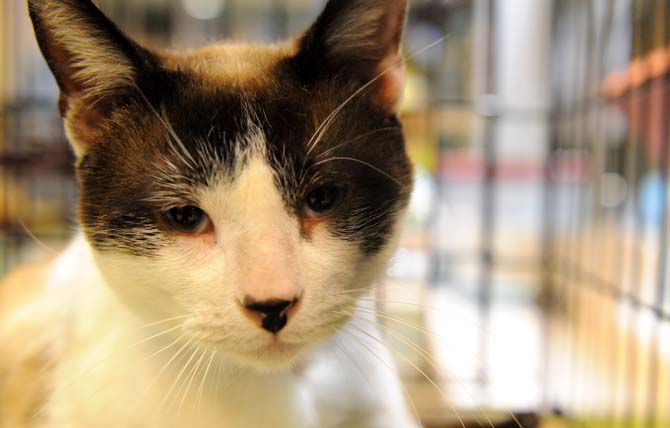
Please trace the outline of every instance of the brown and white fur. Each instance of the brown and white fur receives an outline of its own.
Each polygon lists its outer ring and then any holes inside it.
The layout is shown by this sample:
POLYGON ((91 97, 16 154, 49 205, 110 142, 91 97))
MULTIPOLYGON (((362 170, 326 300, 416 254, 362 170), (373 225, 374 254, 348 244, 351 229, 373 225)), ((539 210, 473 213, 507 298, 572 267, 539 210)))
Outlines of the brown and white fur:
POLYGON ((269 46, 222 44, 186 52, 148 50, 129 39, 88 0, 29 0, 29 9, 39 44, 61 90, 60 111, 77 160, 76 169, 81 189, 79 208, 81 232, 61 255, 40 265, 12 274, 0 287, 0 427, 154 427, 287 428, 364 427, 405 428, 413 426, 388 354, 370 326, 351 317, 362 306, 361 299, 383 272, 395 242, 413 181, 397 111, 403 85, 400 41, 405 20, 406 0, 331 0, 314 25, 298 39, 269 46), (264 309, 279 302, 287 302, 271 323, 264 309), (186 211, 199 227, 183 230, 186 211))

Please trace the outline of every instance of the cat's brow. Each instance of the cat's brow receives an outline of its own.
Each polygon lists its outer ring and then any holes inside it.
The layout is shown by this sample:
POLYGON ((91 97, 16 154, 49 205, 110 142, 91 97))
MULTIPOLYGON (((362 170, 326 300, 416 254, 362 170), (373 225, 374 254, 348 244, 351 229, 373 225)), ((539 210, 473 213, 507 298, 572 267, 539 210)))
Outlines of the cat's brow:
POLYGON ((163 105, 161 105, 161 113, 159 113, 147 97, 142 89, 135 83, 131 86, 133 86, 152 113, 156 117, 167 132, 170 138, 168 138, 169 145, 177 157, 186 165, 194 167, 195 165, 195 161, 189 152, 169 121, 167 114, 163 105))

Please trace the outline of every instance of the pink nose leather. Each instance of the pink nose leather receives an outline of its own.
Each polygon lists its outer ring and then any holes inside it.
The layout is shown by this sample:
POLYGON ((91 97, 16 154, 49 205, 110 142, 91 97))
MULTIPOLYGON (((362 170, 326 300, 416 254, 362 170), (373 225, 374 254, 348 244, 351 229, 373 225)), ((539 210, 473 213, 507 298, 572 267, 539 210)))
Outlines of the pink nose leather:
POLYGON ((238 280, 239 292, 241 297, 257 302, 278 301, 294 301, 303 292, 298 276, 294 244, 290 240, 282 231, 264 229, 264 233, 252 233, 239 241, 237 254, 243 255, 237 259, 239 276, 238 280))
POLYGON ((245 298, 256 302, 275 301, 292 301, 303 292, 294 275, 285 267, 281 267, 275 263, 271 263, 275 270, 271 271, 264 268, 249 270, 241 282, 241 290, 242 294, 245 298))

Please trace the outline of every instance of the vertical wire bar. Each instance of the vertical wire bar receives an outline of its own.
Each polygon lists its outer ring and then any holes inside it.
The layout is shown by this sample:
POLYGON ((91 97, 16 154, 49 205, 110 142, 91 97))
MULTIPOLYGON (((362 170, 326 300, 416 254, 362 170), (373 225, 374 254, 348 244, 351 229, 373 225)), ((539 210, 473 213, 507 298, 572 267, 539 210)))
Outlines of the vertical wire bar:
MULTIPOLYGON (((631 233, 630 218, 630 199, 634 200, 632 195, 633 189, 633 178, 635 165, 632 161, 634 152, 634 138, 629 130, 624 156, 624 175, 628 188, 628 192, 621 225, 624 236, 622 237, 617 266, 622 270, 619 274, 621 281, 619 288, 619 301, 620 309, 626 303, 625 310, 621 315, 622 320, 615 349, 618 365, 617 369, 620 375, 616 397, 616 411, 614 417, 615 428, 626 428, 626 417, 629 412, 627 408, 628 393, 628 381, 627 374, 628 356, 626 352, 631 318, 628 303, 625 298, 628 290, 628 284, 625 278, 627 273, 624 267, 628 251, 629 237, 631 233)), ((638 50, 638 26, 636 20, 638 5, 638 0, 632 0, 631 5, 631 57, 630 62, 632 63, 638 50)), ((628 106, 628 122, 636 121, 638 114, 635 105, 635 96, 638 88, 630 86, 624 101, 628 106)))
MULTIPOLYGON (((601 181, 608 169, 608 163, 607 138, 603 132, 607 127, 607 118, 606 113, 607 105, 602 97, 602 90, 600 81, 607 72, 607 56, 612 38, 612 34, 614 23, 614 6, 613 1, 606 1, 599 46, 600 52, 596 74, 598 80, 596 88, 598 92, 599 105, 595 123, 596 129, 596 142, 598 146, 599 160, 597 164, 598 175, 596 180, 601 181)), ((612 375, 611 370, 616 370, 616 353, 611 353, 609 347, 616 339, 616 326, 612 311, 616 303, 615 292, 618 285, 611 280, 619 275, 606 277, 609 289, 607 294, 601 294, 600 299, 607 300, 608 306, 601 308, 597 321, 600 325, 596 328, 598 339, 597 348, 600 352, 597 361, 606 361, 606 367, 610 376, 612 375)), ((616 264, 610 264, 612 253, 612 221, 610 213, 606 209, 595 219, 599 231, 601 247, 597 250, 602 254, 602 265, 607 269, 617 268, 616 264)), ((604 399, 602 406, 604 412, 603 417, 607 419, 613 413, 615 405, 614 401, 615 393, 611 390, 604 399)), ((595 203, 601 208, 602 188, 595 196, 595 203)), ((616 385, 616 381, 611 381, 610 385, 616 385)))
MULTIPOLYGON (((643 258, 642 247, 645 243, 643 219, 639 208, 633 210, 634 218, 634 235, 635 239, 633 243, 630 299, 635 310, 634 326, 639 327, 645 310, 641 304, 644 300, 643 267, 643 258)), ((629 367, 634 394, 631 402, 633 411, 633 426, 641 426, 646 416, 638 412, 645 407, 645 398, 641 392, 640 384, 643 380, 643 366, 640 343, 634 335, 628 343, 630 359, 629 367)), ((644 2, 640 24, 640 57, 644 58, 647 53, 649 37, 651 36, 649 29, 654 27, 649 22, 653 15, 648 10, 644 10, 644 2)), ((645 113, 640 115, 640 129, 648 129, 650 122, 650 115, 648 109, 651 90, 641 87, 637 94, 637 103, 642 103, 641 110, 645 113), (647 105, 647 112, 643 111, 647 105)), ((640 155, 643 151, 642 135, 639 136, 635 153, 636 176, 632 187, 635 191, 633 201, 639 201, 639 187, 641 183, 638 179, 640 172, 640 155)))
POLYGON ((561 355, 562 345, 566 345, 564 330, 568 322, 565 304, 568 289, 564 286, 564 272, 566 268, 564 261, 566 243, 564 238, 566 225, 565 194, 565 185, 563 177, 563 152, 565 136, 565 102, 566 92, 564 88, 568 68, 569 59, 561 56, 564 52, 567 38, 565 28, 571 17, 566 12, 565 4, 555 1, 554 12, 558 15, 556 19, 556 35, 557 45, 555 57, 558 63, 554 76, 555 82, 553 86, 554 104, 554 124, 556 149, 555 154, 555 198, 556 238, 553 244, 554 264, 553 279, 559 285, 556 289, 559 305, 556 318, 552 323, 552 330, 558 343, 551 350, 555 352, 551 359, 558 364, 553 370, 562 373, 559 377, 551 376, 556 380, 555 393, 554 411, 561 413, 566 413, 567 380, 569 376, 569 354, 561 355))
MULTIPOLYGON (((572 253, 573 227, 575 220, 575 187, 569 176, 576 167, 573 160, 567 173, 568 179, 563 178, 562 182, 564 187, 560 192, 564 194, 563 199, 565 217, 563 226, 565 238, 561 244, 560 265, 560 279, 564 286, 565 314, 565 326, 566 332, 565 343, 566 347, 565 364, 565 378, 563 404, 566 412, 575 413, 569 398, 574 396, 576 381, 574 358, 575 353, 573 337, 574 311, 573 301, 575 292, 572 278, 574 271, 570 258, 572 253)), ((578 88, 578 74, 580 60, 575 33, 570 33, 566 38, 566 44, 570 46, 571 57, 574 62, 566 61, 565 75, 572 77, 574 84, 574 93, 570 94, 565 87, 565 95, 561 103, 561 143, 563 155, 571 148, 573 138, 577 139, 577 129, 575 125, 578 116, 574 113, 578 88)), ((577 3, 573 0, 566 6, 566 22, 573 23, 578 22, 575 7, 577 3)), ((566 81, 566 87, 571 83, 568 77, 566 81)))
MULTIPOLYGON (((591 330, 589 325, 592 319, 592 310, 589 303, 593 298, 593 290, 587 287, 585 281, 592 281, 588 266, 589 257, 587 253, 589 248, 585 243, 588 238, 592 238, 592 230, 585 215, 593 212, 592 202, 589 203, 589 189, 593 184, 593 143, 591 137, 591 117, 598 98, 593 96, 592 85, 595 70, 593 59, 595 55, 595 14, 593 0, 586 0, 583 5, 585 11, 583 20, 585 43, 583 78, 580 106, 577 110, 580 114, 580 132, 581 138, 577 141, 580 164, 578 202, 576 213, 581 219, 576 222, 577 228, 577 247, 575 251, 577 258, 575 262, 576 276, 576 299, 577 306, 576 339, 579 350, 577 357, 577 372, 581 383, 575 394, 576 404, 583 407, 590 395, 589 386, 582 381, 589 372, 591 330)), ((583 409, 582 417, 586 416, 583 409)))
MULTIPOLYGON (((542 412, 546 414, 555 407, 554 398, 550 395, 554 386, 551 379, 550 374, 554 368, 554 360, 552 354, 553 326, 556 309, 552 306, 555 302, 556 284, 555 278, 557 257, 555 243, 555 236, 558 229, 556 212, 558 204, 557 184, 555 178, 555 165, 554 160, 559 144, 558 126, 559 110, 554 99, 556 94, 551 94, 550 109, 548 118, 547 147, 544 161, 542 207, 542 252, 540 282, 540 299, 542 311, 542 343, 541 347, 542 357, 542 372, 541 376, 542 390, 542 412)), ((552 19, 551 40, 548 46, 556 46, 559 15, 558 4, 552 3, 552 19)), ((558 78, 550 71, 549 84, 558 78)), ((550 70, 555 70, 552 66, 550 70)))
MULTIPOLYGON (((13 155, 17 152, 17 141, 18 130, 22 129, 20 121, 20 107, 19 102, 24 94, 22 94, 24 87, 19 79, 23 74, 20 68, 24 61, 16 61, 11 63, 10 73, 12 82, 14 86, 12 89, 12 103, 9 115, 9 138, 5 147, 5 155, 13 155)), ((7 267, 11 267, 16 264, 20 241, 14 227, 15 219, 10 216, 18 211, 17 200, 15 200, 18 191, 23 189, 19 189, 9 184, 16 185, 18 182, 18 176, 16 166, 13 162, 13 156, 11 156, 7 165, 8 177, 6 201, 8 218, 11 220, 8 234, 9 248, 7 255, 7 267)), ((9 7, 7 17, 7 23, 11 23, 9 29, 14 36, 12 53, 15 57, 19 56, 21 44, 20 36, 21 32, 18 23, 17 3, 11 1, 6 3, 9 7)))
POLYGON ((564 412, 570 412, 569 401, 573 384, 572 370, 573 364, 570 332, 572 320, 572 308, 569 304, 572 294, 572 289, 569 280, 571 273, 569 261, 572 218, 572 187, 567 179, 565 155, 568 151, 572 130, 570 96, 573 96, 568 89, 570 85, 570 77, 574 78, 574 66, 577 62, 577 56, 574 52, 574 35, 565 30, 568 25, 572 26, 575 20, 573 11, 574 1, 568 1, 564 6, 564 44, 570 47, 564 49, 568 55, 563 72, 565 77, 559 90, 563 95, 560 104, 560 148, 561 169, 560 173, 562 217, 561 224, 562 232, 559 250, 559 277, 563 287, 563 299, 565 303, 564 326, 566 332, 564 340, 565 348, 565 356, 563 366, 565 380, 562 385, 563 389, 561 399, 564 412))
MULTIPOLYGON (((38 161, 38 153, 46 147, 50 150, 54 150, 53 140, 47 142, 40 138, 34 139, 33 135, 21 130, 19 134, 21 140, 20 153, 26 156, 27 162, 21 162, 16 169, 16 179, 22 192, 25 192, 25 206, 23 207, 17 204, 17 217, 39 240, 41 231, 36 228, 37 209, 41 197, 39 189, 40 183, 49 172, 41 168, 35 168, 38 161), (44 145, 38 150, 33 146, 44 145)), ((37 116, 36 112, 38 108, 33 101, 40 96, 38 89, 32 89, 38 87, 39 76, 36 70, 27 62, 22 62, 25 68, 22 72, 31 87, 29 99, 21 109, 20 114, 24 123, 27 122, 30 128, 36 125, 37 116)), ((26 263, 26 255, 32 250, 33 240, 26 231, 15 224, 19 246, 19 255, 18 264, 26 263)))
POLYGON ((540 279, 540 299, 543 313, 542 358, 542 402, 545 411, 553 407, 553 398, 549 394, 553 387, 549 375, 553 368, 552 345, 553 331, 552 327, 556 309, 552 305, 555 300, 556 285, 555 281, 556 259, 555 242, 554 238, 557 230, 555 213, 557 206, 556 183, 554 175, 554 155, 556 151, 558 138, 555 129, 555 112, 550 113, 551 121, 551 130, 548 138, 547 153, 545 157, 543 193, 542 224, 542 269, 540 279))
MULTIPOLYGON (((571 199, 570 250, 567 256, 568 264, 567 286, 570 290, 568 304, 570 311, 569 342, 571 366, 570 370, 571 376, 570 407, 572 408, 573 418, 580 419, 580 397, 583 386, 582 381, 581 364, 579 357, 581 350, 580 336, 579 332, 582 312, 581 307, 582 294, 580 287, 582 277, 579 267, 579 255, 581 251, 580 220, 583 208, 583 197, 581 184, 583 168, 583 148, 584 130, 582 126, 583 115, 586 108, 587 97, 586 93, 585 62, 588 58, 587 51, 575 50, 576 59, 574 73, 575 90, 573 104, 568 113, 572 122, 573 134, 572 146, 573 150, 573 167, 574 181, 570 182, 571 192, 571 199)), ((575 33, 580 47, 584 45, 581 41, 585 30, 588 31, 587 20, 579 20, 585 17, 580 13, 577 18, 575 33)), ((584 6, 582 2, 577 2, 577 9, 584 6)))
POLYGON ((495 230, 496 188, 497 166, 495 140, 494 134, 497 123, 497 105, 491 105, 492 96, 495 92, 496 66, 495 47, 496 37, 495 0, 486 0, 486 9, 487 29, 486 50, 487 64, 483 91, 484 95, 480 113, 484 118, 483 141, 484 179, 482 190, 481 229, 482 227, 480 260, 481 266, 478 295, 478 305, 482 329, 479 333, 479 358, 478 377, 487 387, 489 382, 488 363, 491 337, 484 332, 489 331, 491 303, 495 230))
MULTIPOLYGON (((2 26, 3 35, 0 46, 0 55, 4 56, 2 63, 2 70, 0 70, 0 77, 3 83, 1 88, 2 92, 0 95, 0 113, 2 116, 0 119, 0 154, 0 171, 3 175, 0 185, 0 216, 6 219, 8 216, 8 206, 7 202, 8 192, 8 174, 5 162, 6 158, 7 144, 7 134, 8 118, 7 107, 9 95, 8 80, 8 61, 9 57, 8 53, 9 38, 7 35, 9 8, 8 2, 0 2, 0 22, 2 26)), ((4 227, 0 235, 1 254, 0 269, 0 274, 4 274, 8 268, 9 238, 4 227)))
MULTIPOLYGON (((612 399, 613 410, 612 415, 614 426, 617 427, 624 423, 624 414, 626 383, 626 356, 623 351, 626 341, 628 313, 623 313, 621 325, 615 325, 616 317, 621 316, 617 313, 625 302, 625 296, 627 288, 626 283, 623 279, 625 275, 626 237, 627 212, 628 212, 627 202, 630 198, 629 190, 623 206, 618 215, 619 219, 612 227, 617 228, 611 232, 622 235, 617 238, 614 256, 614 271, 613 278, 619 278, 620 282, 614 295, 615 303, 612 323, 613 337, 611 352, 613 356, 613 366, 616 370, 615 379, 615 389, 612 399)), ((630 178, 632 170, 630 162, 631 147, 633 142, 629 132, 625 143, 624 152, 616 151, 617 167, 623 167, 623 175, 628 186, 630 189, 630 178)), ((630 8, 631 50, 630 62, 633 62, 636 44, 635 21, 636 0, 628 2, 630 8)), ((629 105, 629 115, 628 120, 632 121, 636 116, 632 100, 635 90, 630 87, 625 94, 621 95, 621 101, 629 105)))
MULTIPOLYGON (((586 265, 579 271, 583 271, 588 267, 607 266, 608 253, 606 244, 607 236, 603 231, 604 215, 602 202, 602 181, 606 168, 606 144, 603 132, 603 116, 605 105, 603 101, 600 82, 606 67, 607 49, 612 32, 613 11, 612 2, 607 1, 602 10, 602 16, 597 16, 594 0, 590 0, 587 6, 589 39, 588 48, 587 92, 589 100, 585 126, 587 130, 587 148, 590 160, 591 204, 591 217, 589 226, 589 234, 584 234, 590 241, 588 258, 581 262, 586 265)), ((585 305, 584 324, 585 343, 593 349, 587 373, 595 373, 594 361, 599 361, 609 370, 610 364, 610 356, 605 350, 610 338, 608 334, 608 308, 614 299, 612 289, 617 287, 605 276, 605 280, 597 287, 583 285, 585 305)), ((606 407, 609 400, 600 394, 594 401, 593 417, 607 417, 606 407)), ((586 272, 588 277, 583 279, 590 282, 602 276, 596 272, 586 272)))
MULTIPOLYGON (((640 402, 641 416, 640 421, 643 427, 653 428, 655 416, 655 399, 657 395, 658 373, 657 359, 656 355, 658 351, 657 343, 653 340, 659 333, 661 310, 657 311, 658 297, 662 299, 664 290, 657 291, 658 281, 652 282, 648 284, 642 284, 639 294, 639 298, 645 309, 640 310, 646 316, 651 316, 650 339, 648 348, 641 346, 640 353, 640 369, 639 380, 641 403, 640 402), (652 295, 649 299, 651 303, 645 299, 647 285, 649 286, 652 295), (644 356, 643 351, 649 352, 643 362, 644 356)), ((658 108, 664 109, 663 101, 660 106, 656 101, 658 92, 664 91, 664 80, 663 76, 654 78, 647 85, 645 104, 647 111, 646 118, 659 114, 665 117, 665 110, 658 112, 658 108)), ((663 17, 659 2, 655 0, 650 5, 651 9, 649 13, 650 19, 654 21, 648 26, 653 47, 662 42, 663 25, 660 21, 663 17)), ((645 127, 651 135, 647 144, 653 147, 657 131, 664 135, 665 127, 656 128, 654 119, 650 119, 645 127)), ((657 274, 663 263, 661 259, 663 250, 662 234, 657 241, 656 264, 657 274)), ((658 171, 660 177, 664 176, 664 166, 663 153, 665 144, 661 143, 658 152, 661 157, 654 166, 658 171)), ((662 228, 662 223, 651 227, 662 228)), ((662 190, 658 197, 662 199, 664 191, 662 190)), ((640 199, 640 206, 644 203, 644 199, 640 199)), ((646 238, 643 242, 647 247, 646 238)), ((666 188, 664 183, 662 189, 666 188)))
POLYGON ((283 39, 289 36, 290 16, 289 4, 289 0, 275 0, 273 3, 273 7, 275 15, 273 19, 278 23, 277 32, 280 36, 283 39))
MULTIPOLYGON (((625 328, 623 349, 624 355, 624 386, 623 391, 633 391, 629 394, 623 393, 623 397, 629 399, 623 403, 622 408, 628 410, 628 415, 624 414, 619 421, 621 428, 627 428, 638 425, 637 416, 637 402, 639 397, 636 396, 638 365, 637 347, 633 331, 639 322, 640 316, 640 309, 638 296, 641 276, 641 254, 639 248, 641 221, 636 205, 638 193, 636 188, 638 184, 638 154, 640 150, 639 138, 633 137, 629 141, 626 163, 627 169, 627 181, 629 185, 630 207, 626 244, 628 248, 627 255, 629 259, 628 283, 622 290, 622 294, 627 306, 625 328), (627 417, 632 419, 626 422, 627 417)), ((644 2, 640 0, 635 0, 633 32, 633 58, 638 54, 641 58, 644 53, 645 34, 644 15, 644 2)), ((642 87, 636 86, 631 89, 630 96, 631 120, 642 122, 646 116, 640 113, 639 106, 643 91, 642 87)), ((644 123, 639 125, 640 129, 644 127, 644 123)))
MULTIPOLYGON (((660 365, 662 364, 661 347, 662 334, 661 327, 665 321, 663 317, 667 286, 666 281, 666 274, 668 267, 670 254, 668 234, 670 225, 670 191, 669 187, 670 175, 670 140, 669 124, 664 120, 661 125, 661 144, 660 175, 662 179, 662 209, 656 278, 655 305, 655 315, 654 332, 652 342, 652 346, 649 376, 650 417, 647 427, 652 428, 661 422, 663 416, 659 401, 659 385, 660 365)), ((659 89, 662 93, 661 117, 666 118, 670 115, 670 103, 668 99, 670 92, 670 70, 666 70, 664 74, 658 78, 659 89)), ((658 11, 662 16, 662 40, 660 45, 664 47, 666 57, 670 56, 670 52, 666 45, 670 39, 670 32, 668 28, 668 15, 670 7, 663 1, 662 11, 658 11)))

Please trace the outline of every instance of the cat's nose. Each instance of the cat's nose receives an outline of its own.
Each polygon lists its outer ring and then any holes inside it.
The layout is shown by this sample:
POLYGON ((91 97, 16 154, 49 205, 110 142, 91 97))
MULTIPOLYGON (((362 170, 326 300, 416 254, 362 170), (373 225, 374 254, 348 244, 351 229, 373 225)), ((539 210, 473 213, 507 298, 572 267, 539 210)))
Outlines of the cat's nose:
POLYGON ((257 301, 249 297, 245 297, 243 305, 250 316, 260 323, 261 327, 271 333, 276 334, 284 328, 288 321, 289 313, 294 306, 298 303, 299 297, 289 300, 274 300, 257 301))

